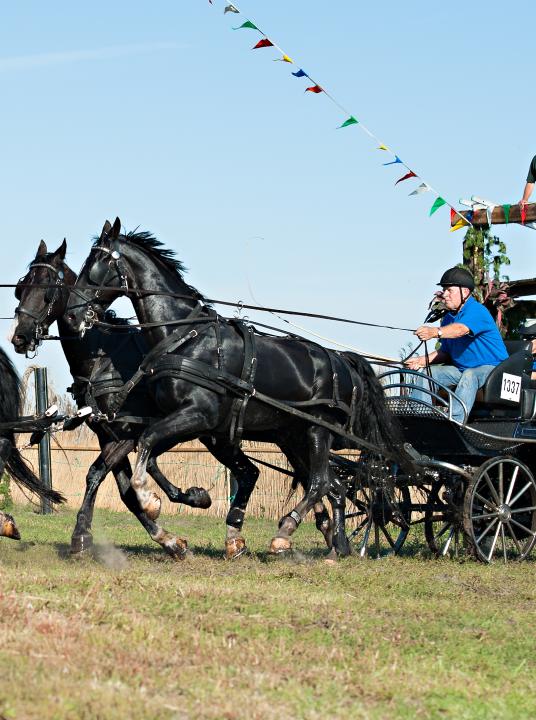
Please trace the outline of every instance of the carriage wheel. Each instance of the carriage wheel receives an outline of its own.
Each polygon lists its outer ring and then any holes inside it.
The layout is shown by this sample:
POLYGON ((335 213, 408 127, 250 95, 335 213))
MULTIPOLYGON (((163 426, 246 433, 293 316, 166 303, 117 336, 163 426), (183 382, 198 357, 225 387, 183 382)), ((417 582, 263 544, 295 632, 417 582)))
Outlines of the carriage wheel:
POLYGON ((433 483, 427 499, 424 517, 424 531, 427 544, 433 554, 437 557, 442 557, 446 556, 457 557, 459 553, 463 536, 463 509, 464 485, 460 478, 456 478, 445 484, 440 481, 433 483))
POLYGON ((377 558, 391 554, 397 554, 401 549, 409 532, 411 520, 411 498, 409 489, 405 487, 390 489, 382 485, 372 488, 365 486, 360 488, 352 499, 354 507, 345 515, 348 539, 356 548, 359 556, 377 558))
POLYGON ((506 562, 510 559, 521 560, 527 556, 536 541, 536 482, 532 473, 528 467, 513 457, 500 457, 490 459, 477 469, 467 489, 464 504, 464 528, 475 555, 482 562, 490 562, 495 558, 499 558, 506 562))

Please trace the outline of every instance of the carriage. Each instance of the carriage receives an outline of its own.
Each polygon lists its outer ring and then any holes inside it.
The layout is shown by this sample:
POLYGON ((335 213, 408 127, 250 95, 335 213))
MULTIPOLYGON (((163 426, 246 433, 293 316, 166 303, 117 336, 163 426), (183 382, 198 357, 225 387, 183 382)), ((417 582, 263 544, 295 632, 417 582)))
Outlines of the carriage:
POLYGON ((536 540, 536 384, 531 378, 533 362, 531 339, 536 336, 535 325, 523 331, 523 340, 505 342, 510 356, 494 369, 481 389, 470 415, 461 424, 452 419, 454 395, 451 389, 425 375, 425 400, 411 396, 415 382, 422 373, 395 367, 379 373, 390 408, 399 420, 407 447, 414 457, 418 472, 408 476, 389 463, 378 462, 369 474, 371 479, 354 487, 351 499, 356 507, 347 514, 347 522, 355 524, 348 534, 356 544, 360 555, 377 557, 387 551, 399 553, 414 525, 422 525, 427 544, 433 554, 439 556, 469 553, 481 561, 524 559, 530 552, 536 540))

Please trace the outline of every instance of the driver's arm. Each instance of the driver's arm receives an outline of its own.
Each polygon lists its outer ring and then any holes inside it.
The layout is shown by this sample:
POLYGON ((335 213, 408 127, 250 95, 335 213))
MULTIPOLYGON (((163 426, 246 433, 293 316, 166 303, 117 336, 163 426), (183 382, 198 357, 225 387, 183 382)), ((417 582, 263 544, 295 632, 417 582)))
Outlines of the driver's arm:
POLYGON ((414 333, 421 341, 425 341, 439 337, 447 339, 455 339, 471 333, 469 327, 462 323, 451 323, 439 328, 434 326, 424 325, 420 326, 414 333))
MULTIPOLYGON (((429 364, 447 364, 451 358, 447 353, 440 351, 433 351, 428 354, 428 360, 429 364)), ((425 367, 427 361, 426 356, 417 356, 409 359, 405 362, 405 366, 412 370, 418 370, 425 367)))

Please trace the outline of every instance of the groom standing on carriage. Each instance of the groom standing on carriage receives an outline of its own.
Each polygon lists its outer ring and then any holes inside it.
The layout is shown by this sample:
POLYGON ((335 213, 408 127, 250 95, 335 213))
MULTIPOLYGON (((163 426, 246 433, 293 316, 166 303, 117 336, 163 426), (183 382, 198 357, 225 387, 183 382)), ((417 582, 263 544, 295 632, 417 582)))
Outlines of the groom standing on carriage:
MULTIPOLYGON (((409 359, 405 365, 412 370, 421 370, 429 363, 432 378, 442 384, 455 387, 455 395, 462 403, 454 402, 452 416, 457 422, 465 422, 464 405, 468 417, 475 400, 478 389, 482 387, 493 368, 508 357, 508 352, 496 325, 489 311, 472 296, 475 285, 471 273, 464 268, 454 267, 446 271, 438 284, 443 288, 438 294, 448 311, 439 328, 428 325, 422 325, 414 332, 421 341, 438 338, 440 345, 438 349, 426 355, 409 359)), ((430 401, 430 396, 414 390, 411 396, 418 400, 430 401)), ((418 376, 415 384, 422 386, 426 383, 424 376, 418 376)))

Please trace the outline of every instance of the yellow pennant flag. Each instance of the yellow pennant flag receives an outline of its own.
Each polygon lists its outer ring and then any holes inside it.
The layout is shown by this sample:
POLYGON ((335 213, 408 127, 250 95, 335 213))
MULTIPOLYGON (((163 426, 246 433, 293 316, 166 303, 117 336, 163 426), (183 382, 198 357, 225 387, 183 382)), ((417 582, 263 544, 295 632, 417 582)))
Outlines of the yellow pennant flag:
POLYGON ((377 149, 387 151, 389 151, 388 147, 383 144, 380 144, 377 149))
POLYGON ((294 62, 288 55, 284 54, 283 55, 281 58, 277 58, 273 60, 276 61, 280 61, 292 64, 294 64, 294 62))
POLYGON ((451 227, 450 232, 453 232, 458 230, 465 226, 470 225, 465 220, 461 219, 456 222, 454 226, 451 227))

